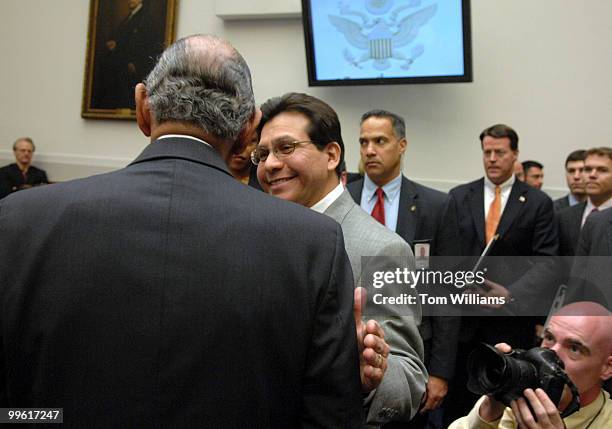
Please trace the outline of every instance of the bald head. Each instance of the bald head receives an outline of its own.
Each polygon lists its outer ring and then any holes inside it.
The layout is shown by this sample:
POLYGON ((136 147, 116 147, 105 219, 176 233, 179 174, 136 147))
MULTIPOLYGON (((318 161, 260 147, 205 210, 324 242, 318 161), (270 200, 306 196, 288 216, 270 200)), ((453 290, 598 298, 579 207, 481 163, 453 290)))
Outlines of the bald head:
POLYGON ((591 339, 592 343, 606 355, 612 356, 612 313, 600 304, 593 302, 576 302, 563 307, 552 317, 551 322, 555 320, 571 326, 579 327, 582 332, 591 339))
POLYGON ((226 41, 211 35, 195 35, 178 40, 163 52, 158 62, 145 81, 148 105, 157 124, 173 122, 195 125, 206 134, 223 141, 235 141, 255 113, 255 103, 252 89, 250 71, 242 56, 226 41))

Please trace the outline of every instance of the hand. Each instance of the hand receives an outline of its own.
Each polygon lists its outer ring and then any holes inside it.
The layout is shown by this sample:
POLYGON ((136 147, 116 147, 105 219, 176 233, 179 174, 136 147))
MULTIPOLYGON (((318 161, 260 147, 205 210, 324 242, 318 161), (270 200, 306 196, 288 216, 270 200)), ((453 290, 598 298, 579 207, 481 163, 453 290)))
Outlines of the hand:
MULTIPOLYGON (((505 303, 510 302, 511 297, 509 292, 507 288, 499 284, 486 279, 484 281, 484 288, 475 288, 465 289, 463 293, 477 294, 484 297, 500 297, 505 298, 505 303)), ((483 308, 496 309, 502 308, 504 304, 480 304, 483 308)))
POLYGON ((354 314, 359 351, 360 363, 360 373, 362 388, 363 392, 367 393, 378 387, 382 380, 387 368, 387 360, 389 352, 389 347, 384 339, 384 332, 381 326, 375 320, 369 320, 366 324, 362 320, 362 306, 366 298, 366 292, 364 288, 356 288, 354 296, 354 314))
MULTIPOLYGON (((498 401, 491 396, 486 396, 479 409, 479 414, 482 419, 487 422, 491 422, 500 419, 506 407, 506 405, 498 401)), ((497 349, 503 353, 509 353, 512 351, 512 347, 505 343, 499 343, 495 345, 496 349, 497 349)))
POLYGON ((424 413, 431 410, 438 408, 441 404, 448 391, 448 382, 441 378, 434 376, 430 375, 427 384, 426 388, 426 392, 423 405, 421 408, 420 413, 424 413))
POLYGON ((517 400, 511 402, 511 407, 518 423, 520 428, 529 429, 564 429, 565 427, 558 410, 554 404, 543 390, 539 388, 534 391, 531 389, 526 389, 523 393, 525 397, 517 400), (535 418, 528 406, 525 398, 528 400, 535 414, 535 418))
POLYGON ((108 50, 113 51, 115 50, 116 46, 116 41, 114 40, 108 40, 106 43, 108 50))

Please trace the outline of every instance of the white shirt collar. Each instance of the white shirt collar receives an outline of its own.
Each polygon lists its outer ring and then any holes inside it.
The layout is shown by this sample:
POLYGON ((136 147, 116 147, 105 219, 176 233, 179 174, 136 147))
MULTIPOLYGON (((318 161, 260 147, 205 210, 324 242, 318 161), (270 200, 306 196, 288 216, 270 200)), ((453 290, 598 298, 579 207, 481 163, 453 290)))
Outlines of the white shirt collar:
POLYGON ((160 140, 170 138, 181 138, 194 140, 204 144, 212 148, 212 146, 208 143, 203 140, 200 139, 192 136, 187 135, 175 134, 169 134, 161 136, 156 140, 160 140))
POLYGON ((340 183, 321 200, 311 207, 311 209, 319 213, 324 213, 341 195, 345 190, 343 185, 340 183))

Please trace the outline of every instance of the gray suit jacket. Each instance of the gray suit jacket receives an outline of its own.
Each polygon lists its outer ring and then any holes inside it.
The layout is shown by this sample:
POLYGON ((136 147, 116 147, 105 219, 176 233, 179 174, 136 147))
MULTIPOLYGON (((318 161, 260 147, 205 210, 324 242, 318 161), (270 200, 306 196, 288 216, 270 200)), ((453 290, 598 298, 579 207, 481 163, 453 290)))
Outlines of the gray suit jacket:
MULTIPOLYGON (((449 205, 448 195, 402 177, 396 233, 412 246, 415 241, 428 240, 431 246, 431 255, 435 257, 452 257, 460 254, 454 206, 449 205)), ((453 378, 455 365, 457 341, 460 323, 459 317, 450 316, 435 316, 439 310, 437 305, 431 310, 434 317, 424 316, 419 327, 423 340, 431 345, 427 364, 427 368, 430 375, 439 377, 448 381, 453 378)), ((347 187, 356 203, 360 204, 364 179, 349 183, 347 187)), ((444 272, 444 267, 431 267, 444 272)))
MULTIPOLYGON (((365 399, 368 407, 367 424, 376 426, 392 420, 408 421, 418 410, 425 387, 427 375, 423 362, 423 344, 418 331, 417 322, 420 318, 420 306, 414 306, 414 317, 405 316, 405 307, 393 305, 385 308, 387 316, 383 319, 377 319, 385 331, 385 338, 391 349, 387 371, 380 386, 365 399)), ((345 191, 324 213, 338 222, 342 227, 346 250, 353 270, 356 286, 362 286, 362 271, 393 271, 399 267, 414 270, 414 256, 408 244, 397 235, 377 222, 354 202, 349 193, 345 191), (380 258, 366 259, 367 267, 362 267, 363 256, 374 256, 380 258)), ((405 286, 401 288, 402 293, 417 293, 405 286)), ((387 291, 384 296, 396 295, 387 291)))

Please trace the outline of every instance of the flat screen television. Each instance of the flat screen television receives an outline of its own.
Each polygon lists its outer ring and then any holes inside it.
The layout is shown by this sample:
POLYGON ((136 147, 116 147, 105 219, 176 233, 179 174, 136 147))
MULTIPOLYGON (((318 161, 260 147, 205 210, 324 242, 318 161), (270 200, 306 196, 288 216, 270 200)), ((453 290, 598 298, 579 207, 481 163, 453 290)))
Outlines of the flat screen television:
POLYGON ((302 8, 308 71, 309 86, 363 85, 468 82, 472 82, 472 68, 469 0, 302 0, 302 8))

